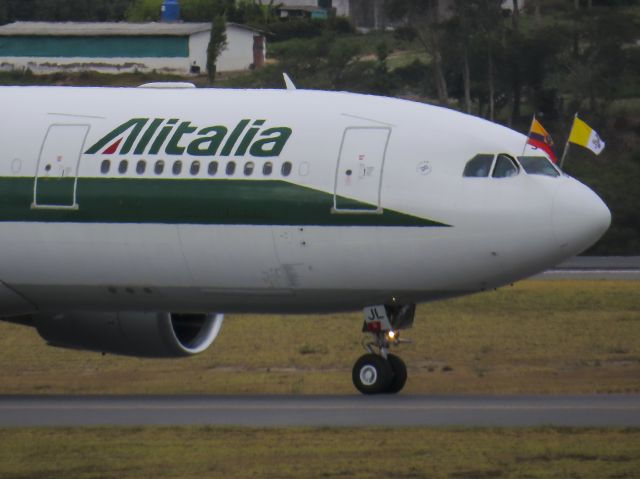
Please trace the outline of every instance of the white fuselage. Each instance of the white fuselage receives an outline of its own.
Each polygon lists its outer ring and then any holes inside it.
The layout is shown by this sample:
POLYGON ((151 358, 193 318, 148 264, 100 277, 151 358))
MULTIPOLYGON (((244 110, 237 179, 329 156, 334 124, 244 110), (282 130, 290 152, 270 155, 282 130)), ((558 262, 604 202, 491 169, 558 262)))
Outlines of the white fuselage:
POLYGON ((463 178, 466 163, 478 153, 521 156, 527 137, 503 127, 454 111, 406 101, 354 94, 313 91, 3 87, 0 92, 4 112, 0 129, 0 176, 3 187, 0 221, 0 313, 10 314, 41 310, 257 311, 304 312, 356 309, 371 304, 412 303, 465 294, 504 285, 539 272, 589 247, 608 228, 610 213, 593 191, 566 175, 555 177, 520 173, 509 178, 463 178), (208 169, 211 162, 218 162, 214 175, 208 169), (227 174, 229 162, 235 163, 235 172, 227 174), (161 160, 163 172, 153 170, 161 160))

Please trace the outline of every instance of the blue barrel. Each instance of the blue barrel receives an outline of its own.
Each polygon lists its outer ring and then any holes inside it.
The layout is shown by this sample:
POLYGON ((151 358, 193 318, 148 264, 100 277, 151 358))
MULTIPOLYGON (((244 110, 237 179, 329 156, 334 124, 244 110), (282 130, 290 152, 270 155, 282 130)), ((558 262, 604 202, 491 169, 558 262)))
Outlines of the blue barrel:
POLYGON ((161 10, 161 20, 164 22, 176 22, 180 20, 180 7, 179 0, 164 0, 161 10))

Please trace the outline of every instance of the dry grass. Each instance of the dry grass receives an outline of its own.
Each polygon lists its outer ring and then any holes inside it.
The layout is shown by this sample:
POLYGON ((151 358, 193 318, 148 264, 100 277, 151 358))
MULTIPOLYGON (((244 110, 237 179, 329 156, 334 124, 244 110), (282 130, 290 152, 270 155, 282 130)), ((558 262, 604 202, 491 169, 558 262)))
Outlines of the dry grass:
POLYGON ((240 478, 417 478, 598 478, 637 478, 640 470, 640 429, 424 429, 420 428, 402 429, 257 429, 201 427, 181 428, 154 427, 150 428, 0 429, 0 475, 3 479, 56 478, 185 478, 219 477, 227 479, 240 478))
MULTIPOLYGON (((640 281, 529 281, 498 291, 460 299, 424 305, 419 308, 414 329, 405 334, 413 343, 398 350, 409 366, 408 393, 558 393, 615 392, 640 391, 640 281)), ((272 316, 238 315, 229 316, 216 343, 202 355, 182 360, 148 360, 57 349, 46 346, 32 329, 0 322, 0 394, 15 393, 354 393, 350 378, 351 365, 363 351, 360 345, 361 315, 356 314, 322 316, 272 316)))

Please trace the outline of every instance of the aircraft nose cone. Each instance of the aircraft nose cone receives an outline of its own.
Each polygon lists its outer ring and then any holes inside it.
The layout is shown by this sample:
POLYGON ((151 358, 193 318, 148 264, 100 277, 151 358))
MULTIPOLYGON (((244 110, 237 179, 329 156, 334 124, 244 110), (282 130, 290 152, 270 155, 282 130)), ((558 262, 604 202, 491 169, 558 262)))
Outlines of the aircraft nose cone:
POLYGON ((578 254, 594 244, 606 231, 609 227, 611 222, 611 214, 609 209, 596 193, 584 185, 573 179, 559 187, 554 196, 552 215, 552 224, 555 235, 560 247, 571 254, 578 254))

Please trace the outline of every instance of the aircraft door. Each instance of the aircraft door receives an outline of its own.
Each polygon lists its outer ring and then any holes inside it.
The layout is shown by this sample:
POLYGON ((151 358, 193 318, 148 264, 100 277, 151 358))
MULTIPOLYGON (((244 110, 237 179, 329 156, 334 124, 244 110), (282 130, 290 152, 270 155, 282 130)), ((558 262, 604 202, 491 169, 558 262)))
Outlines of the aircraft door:
POLYGON ((383 213, 380 204, 380 196, 384 164, 391 128, 387 127, 347 127, 344 132, 336 172, 334 196, 334 213, 383 213))
POLYGON ((62 209, 77 209, 76 193, 78 169, 86 137, 89 130, 89 125, 50 125, 41 148, 34 184, 34 197, 32 207, 37 208, 62 209))

